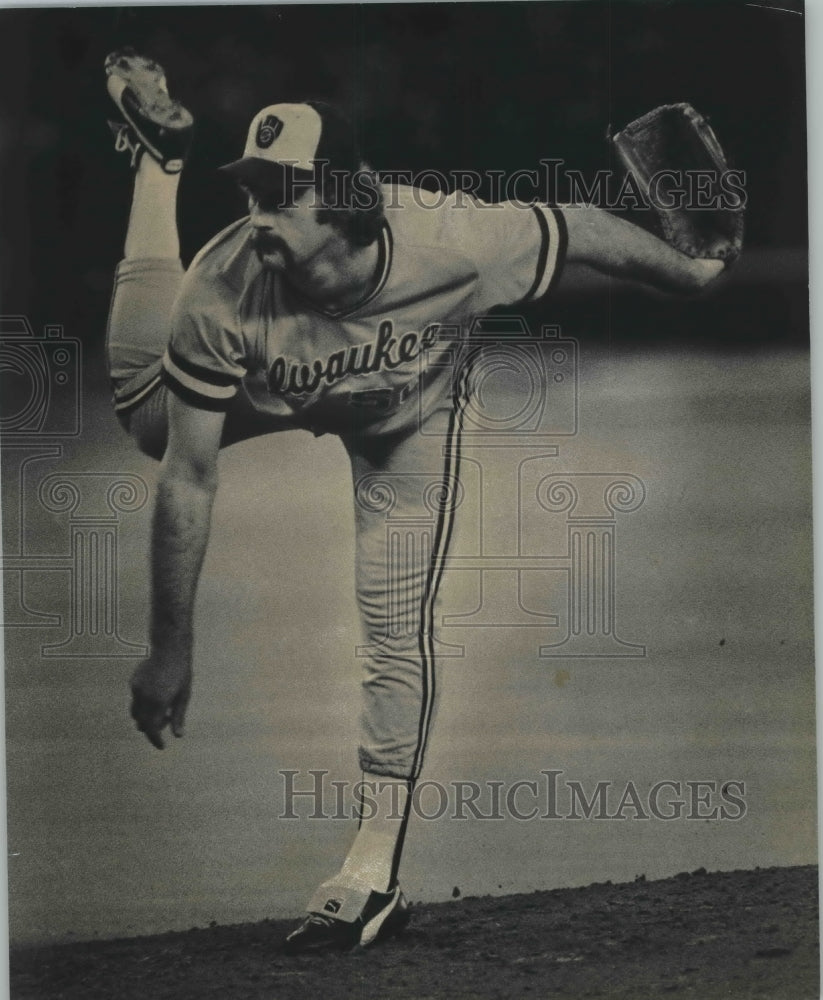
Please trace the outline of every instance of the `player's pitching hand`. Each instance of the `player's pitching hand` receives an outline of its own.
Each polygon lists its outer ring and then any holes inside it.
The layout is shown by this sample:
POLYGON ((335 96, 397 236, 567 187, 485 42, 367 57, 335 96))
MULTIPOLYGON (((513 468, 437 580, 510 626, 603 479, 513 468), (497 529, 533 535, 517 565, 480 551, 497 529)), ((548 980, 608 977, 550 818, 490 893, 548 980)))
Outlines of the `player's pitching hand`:
POLYGON ((165 744, 161 734, 168 725, 174 737, 182 737, 186 709, 190 698, 192 674, 190 663, 160 661, 158 657, 152 656, 140 663, 131 677, 131 715, 137 727, 157 749, 163 749, 165 744))

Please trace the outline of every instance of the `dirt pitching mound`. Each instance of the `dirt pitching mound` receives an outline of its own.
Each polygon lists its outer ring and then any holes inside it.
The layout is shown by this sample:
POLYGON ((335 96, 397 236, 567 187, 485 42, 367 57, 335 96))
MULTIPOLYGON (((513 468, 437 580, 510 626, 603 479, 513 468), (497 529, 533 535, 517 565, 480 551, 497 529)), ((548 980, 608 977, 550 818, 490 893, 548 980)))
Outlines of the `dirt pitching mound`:
POLYGON ((610 883, 506 897, 464 898, 449 903, 414 905, 412 924, 402 937, 361 953, 289 958, 282 953, 281 940, 294 921, 270 921, 121 940, 11 949, 11 995, 14 1000, 239 1000, 349 1000, 480 1000, 484 998, 624 998, 634 1000, 682 995, 703 1000, 802 1000, 819 997, 817 887, 816 866, 707 874, 703 869, 654 882, 610 883))

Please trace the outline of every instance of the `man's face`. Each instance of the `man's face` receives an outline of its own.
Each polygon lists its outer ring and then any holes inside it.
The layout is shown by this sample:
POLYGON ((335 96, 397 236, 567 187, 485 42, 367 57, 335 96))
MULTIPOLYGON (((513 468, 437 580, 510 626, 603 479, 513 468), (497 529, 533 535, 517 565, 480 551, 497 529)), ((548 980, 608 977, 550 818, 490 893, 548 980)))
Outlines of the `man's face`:
POLYGON ((333 236, 333 228, 318 221, 317 199, 314 190, 301 191, 284 206, 282 197, 274 197, 264 191, 243 186, 247 196, 251 224, 253 228, 251 242, 262 265, 270 270, 287 272, 297 270, 308 263, 321 253, 333 236))

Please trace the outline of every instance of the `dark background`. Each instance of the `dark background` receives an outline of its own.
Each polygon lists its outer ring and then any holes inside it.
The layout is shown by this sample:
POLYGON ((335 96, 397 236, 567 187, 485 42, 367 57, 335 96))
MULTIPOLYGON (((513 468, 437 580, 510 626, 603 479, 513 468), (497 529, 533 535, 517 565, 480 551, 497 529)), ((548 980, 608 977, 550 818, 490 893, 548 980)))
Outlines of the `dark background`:
POLYGON ((106 94, 102 67, 107 51, 130 42, 166 65, 172 91, 193 110, 199 125, 181 196, 183 251, 186 260, 218 229, 244 211, 241 200, 215 166, 239 155, 251 114, 269 102, 316 97, 338 102, 355 118, 370 159, 378 169, 532 169, 547 156, 590 174, 613 165, 604 136, 610 124, 616 129, 658 103, 688 100, 709 117, 735 166, 748 172, 747 254, 729 281, 708 300, 678 305, 625 294, 575 296, 545 301, 529 312, 531 322, 560 322, 568 334, 609 339, 614 348, 648 339, 740 347, 807 341, 806 174, 803 15, 744 3, 487 4, 182 7, 0 10, 0 107, 2 275, 0 306, 4 313, 26 313, 35 327, 57 322, 85 342, 87 360, 101 351, 113 267, 120 255, 130 196, 126 162, 113 154, 106 119, 117 115, 106 94))

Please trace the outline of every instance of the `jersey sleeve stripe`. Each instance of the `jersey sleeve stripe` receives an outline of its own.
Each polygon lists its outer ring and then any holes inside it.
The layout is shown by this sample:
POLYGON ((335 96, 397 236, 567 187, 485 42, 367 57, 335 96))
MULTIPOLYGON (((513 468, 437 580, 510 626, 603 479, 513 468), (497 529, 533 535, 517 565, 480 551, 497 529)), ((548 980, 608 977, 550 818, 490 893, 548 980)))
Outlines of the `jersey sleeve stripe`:
POLYGON ((186 391, 204 400, 215 402, 220 401, 228 401, 236 394, 240 379, 233 380, 230 385, 216 385, 211 382, 193 376, 176 364, 171 355, 171 350, 167 349, 163 359, 163 368, 165 381, 173 388, 179 386, 186 391))
POLYGON ((162 373, 162 381, 178 397, 193 407, 213 411, 227 411, 234 393, 229 397, 211 397, 200 392, 193 390, 173 376, 165 367, 162 373))
POLYGON ((532 206, 536 216, 540 230, 541 238, 541 242, 534 282, 524 298, 524 301, 530 301, 535 297, 544 275, 547 261, 550 241, 550 234, 548 224, 538 205, 532 206))
POLYGON ((535 281, 526 297, 526 301, 540 298, 553 288, 560 276, 565 259, 568 237, 565 220, 560 210, 541 205, 534 205, 534 209, 538 219, 543 237, 535 281))
POLYGON ((225 372, 218 372, 204 366, 199 365, 182 356, 173 346, 169 343, 164 361, 165 366, 167 359, 174 366, 175 370, 183 373, 200 382, 204 382, 216 388, 235 386, 239 385, 241 376, 225 372))

